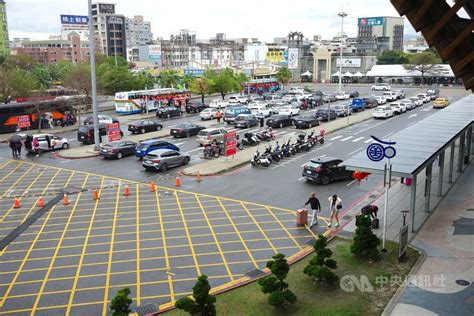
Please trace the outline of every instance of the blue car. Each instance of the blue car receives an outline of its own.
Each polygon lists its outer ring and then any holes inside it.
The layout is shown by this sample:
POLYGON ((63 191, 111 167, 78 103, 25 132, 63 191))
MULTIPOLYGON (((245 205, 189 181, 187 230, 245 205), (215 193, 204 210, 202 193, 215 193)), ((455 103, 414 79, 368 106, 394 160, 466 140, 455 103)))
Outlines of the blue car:
POLYGON ((181 149, 175 145, 166 141, 156 139, 153 139, 149 140, 141 141, 135 149, 135 156, 139 158, 142 158, 150 152, 154 150, 161 149, 169 149, 178 151, 181 149))

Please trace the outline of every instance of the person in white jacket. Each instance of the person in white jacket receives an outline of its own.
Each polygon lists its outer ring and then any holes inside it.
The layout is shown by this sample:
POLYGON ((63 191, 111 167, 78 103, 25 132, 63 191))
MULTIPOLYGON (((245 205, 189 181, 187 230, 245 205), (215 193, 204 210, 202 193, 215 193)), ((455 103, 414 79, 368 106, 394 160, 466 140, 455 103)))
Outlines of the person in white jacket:
POLYGON ((331 215, 330 222, 327 227, 331 227, 334 218, 336 221, 335 227, 338 227, 339 225, 339 218, 338 213, 339 211, 342 207, 342 200, 336 195, 334 195, 328 198, 330 211, 331 211, 331 215))

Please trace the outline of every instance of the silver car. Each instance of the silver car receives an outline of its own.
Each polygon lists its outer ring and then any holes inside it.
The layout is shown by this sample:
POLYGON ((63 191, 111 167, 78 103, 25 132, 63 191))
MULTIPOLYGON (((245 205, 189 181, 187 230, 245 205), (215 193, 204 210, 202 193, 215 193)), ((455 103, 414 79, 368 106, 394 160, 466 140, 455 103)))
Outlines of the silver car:
POLYGON ((345 117, 352 114, 352 109, 350 105, 351 104, 340 104, 336 105, 332 108, 335 110, 338 117, 345 117))
POLYGON ((199 113, 201 120, 211 120, 215 118, 218 110, 217 108, 207 108, 203 110, 199 113))
POLYGON ((148 153, 143 159, 142 166, 148 170, 163 171, 169 170, 168 168, 177 166, 186 165, 190 162, 190 154, 180 153, 179 151, 168 149, 157 149, 159 150, 154 150, 148 153))

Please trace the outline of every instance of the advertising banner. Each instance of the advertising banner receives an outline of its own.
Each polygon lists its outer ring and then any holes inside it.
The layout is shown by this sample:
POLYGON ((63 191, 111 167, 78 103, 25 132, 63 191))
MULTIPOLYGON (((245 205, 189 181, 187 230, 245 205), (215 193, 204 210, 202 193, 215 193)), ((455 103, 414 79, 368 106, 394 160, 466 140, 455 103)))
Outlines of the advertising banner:
POLYGON ((288 52, 285 50, 274 50, 272 51, 268 51, 266 54, 266 58, 265 58, 268 63, 279 65, 285 65, 287 64, 288 52))
POLYGON ((83 25, 87 25, 88 23, 88 18, 87 16, 77 15, 64 15, 60 14, 61 24, 66 24, 83 25))
POLYGON ((288 69, 297 69, 298 67, 298 48, 289 48, 288 51, 288 69))
POLYGON ((237 150, 237 146, 236 131, 234 131, 226 133, 225 138, 225 155, 226 157, 230 156, 235 155, 237 150))
POLYGON ((382 17, 374 17, 370 18, 359 18, 358 21, 358 26, 380 26, 384 24, 384 18, 382 17))
POLYGON ((106 125, 107 131, 108 142, 113 141, 120 140, 121 139, 119 123, 112 123, 106 125))
POLYGON ((21 115, 17 117, 17 124, 18 128, 27 128, 31 126, 29 115, 21 115))
POLYGON ((161 49, 161 45, 149 45, 148 48, 149 55, 149 59, 153 62, 160 61, 161 59, 162 52, 161 49))
MULTIPOLYGON (((342 58, 342 67, 345 68, 357 68, 361 67, 361 59, 359 58, 342 58)), ((340 57, 339 59, 338 57, 336 60, 336 66, 339 67, 340 67, 341 61, 340 57)))

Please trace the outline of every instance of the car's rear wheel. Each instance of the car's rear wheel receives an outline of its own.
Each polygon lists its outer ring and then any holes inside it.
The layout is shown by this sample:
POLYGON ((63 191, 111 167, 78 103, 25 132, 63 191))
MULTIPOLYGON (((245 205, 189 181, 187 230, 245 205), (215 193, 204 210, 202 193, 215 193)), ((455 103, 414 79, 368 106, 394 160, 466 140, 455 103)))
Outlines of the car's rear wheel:
POLYGON ((164 172, 168 170, 168 167, 166 163, 163 163, 160 168, 161 169, 159 170, 164 172))
POLYGON ((162 125, 158 125, 156 128, 156 131, 160 131, 162 129, 162 125))
POLYGON ((63 145, 62 143, 62 149, 68 149, 70 147, 68 143, 64 143, 63 145))
POLYGON ((183 161, 183 165, 187 165, 189 163, 190 159, 189 157, 185 157, 183 161))
POLYGON ((118 152, 117 155, 117 159, 122 159, 123 157, 123 156, 122 152, 118 152))
POLYGON ((330 181, 329 177, 325 176, 321 179, 321 184, 326 185, 330 183, 330 181))
POLYGON ((142 128, 140 132, 142 133, 140 134, 144 134, 146 132, 145 128, 142 128))

